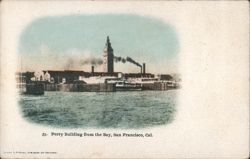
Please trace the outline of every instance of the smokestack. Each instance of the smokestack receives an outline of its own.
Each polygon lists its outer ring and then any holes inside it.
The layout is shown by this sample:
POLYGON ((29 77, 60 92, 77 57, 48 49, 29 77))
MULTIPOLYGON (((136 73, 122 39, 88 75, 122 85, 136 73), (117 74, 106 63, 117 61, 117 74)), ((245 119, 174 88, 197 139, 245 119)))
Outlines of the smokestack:
POLYGON ((94 74, 94 66, 91 66, 91 73, 94 74))
POLYGON ((145 75, 146 71, 146 67, 144 62, 143 65, 143 69, 142 67, 143 71, 143 75, 145 75))

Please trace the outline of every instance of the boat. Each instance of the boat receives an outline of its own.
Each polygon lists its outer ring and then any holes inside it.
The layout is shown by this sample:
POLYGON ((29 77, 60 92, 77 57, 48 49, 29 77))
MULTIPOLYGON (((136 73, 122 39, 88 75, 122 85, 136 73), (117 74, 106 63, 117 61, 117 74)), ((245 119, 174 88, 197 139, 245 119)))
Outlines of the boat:
POLYGON ((132 83, 125 81, 120 81, 122 82, 117 82, 116 85, 116 91, 142 91, 142 85, 137 83, 132 83))

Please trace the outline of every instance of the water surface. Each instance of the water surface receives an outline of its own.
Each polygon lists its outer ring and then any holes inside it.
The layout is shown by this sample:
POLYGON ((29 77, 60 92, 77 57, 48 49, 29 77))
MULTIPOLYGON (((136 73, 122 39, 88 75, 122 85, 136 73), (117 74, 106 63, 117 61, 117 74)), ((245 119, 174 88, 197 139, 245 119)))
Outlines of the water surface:
POLYGON ((177 90, 172 90, 168 91, 154 91, 120 92, 103 92, 99 93, 95 92, 45 92, 45 96, 38 96, 24 95, 20 97, 19 103, 23 117, 29 121, 35 123, 54 127, 73 128, 141 128, 155 126, 170 123, 173 119, 176 107, 176 100, 177 90))

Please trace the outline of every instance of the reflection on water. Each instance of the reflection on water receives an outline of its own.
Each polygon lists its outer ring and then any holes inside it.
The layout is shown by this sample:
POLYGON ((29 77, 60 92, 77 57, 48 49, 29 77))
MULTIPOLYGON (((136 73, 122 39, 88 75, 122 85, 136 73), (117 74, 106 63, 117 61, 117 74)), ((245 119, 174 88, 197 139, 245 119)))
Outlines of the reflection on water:
POLYGON ((172 121, 173 119, 176 106, 176 100, 177 90, 172 90, 168 91, 152 91, 130 92, 105 92, 101 93, 91 92, 45 92, 45 96, 32 96, 22 95, 19 102, 23 116, 28 120, 36 123, 55 127, 76 128, 141 128, 166 124, 172 121))

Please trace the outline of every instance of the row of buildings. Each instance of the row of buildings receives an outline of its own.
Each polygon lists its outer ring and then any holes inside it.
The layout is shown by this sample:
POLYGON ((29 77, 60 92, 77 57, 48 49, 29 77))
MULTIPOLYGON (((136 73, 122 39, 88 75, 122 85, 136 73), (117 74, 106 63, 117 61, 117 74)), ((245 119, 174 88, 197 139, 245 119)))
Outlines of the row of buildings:
POLYGON ((46 81, 50 83, 57 83, 55 84, 65 83, 69 84, 77 82, 82 79, 84 78, 97 77, 114 77, 126 79, 133 78, 152 78, 150 79, 156 78, 160 80, 173 80, 172 76, 167 74, 155 76, 155 75, 150 73, 146 73, 146 64, 144 63, 141 65, 137 63, 135 63, 141 67, 141 71, 138 73, 130 73, 114 72, 114 55, 113 50, 109 37, 107 37, 106 43, 103 52, 103 72, 96 72, 94 66, 91 66, 91 71, 87 72, 83 71, 69 70, 57 71, 59 70, 46 70, 39 72, 41 73, 33 72, 21 72, 17 73, 17 80, 21 83, 32 83, 32 81, 46 81))

